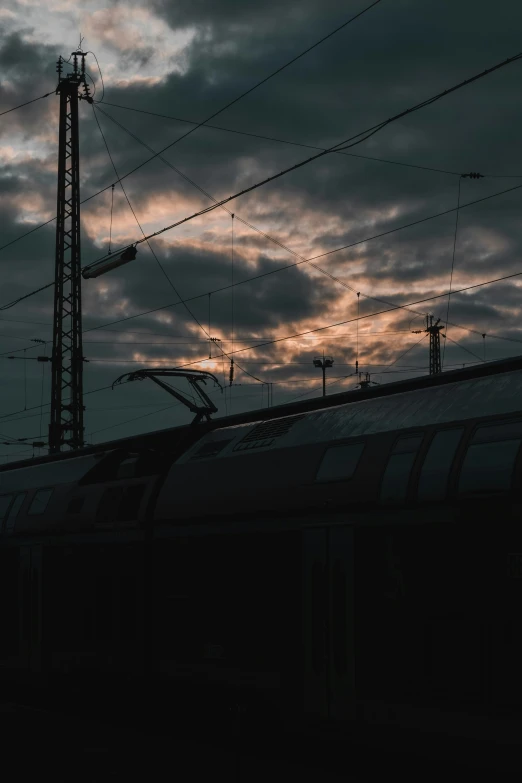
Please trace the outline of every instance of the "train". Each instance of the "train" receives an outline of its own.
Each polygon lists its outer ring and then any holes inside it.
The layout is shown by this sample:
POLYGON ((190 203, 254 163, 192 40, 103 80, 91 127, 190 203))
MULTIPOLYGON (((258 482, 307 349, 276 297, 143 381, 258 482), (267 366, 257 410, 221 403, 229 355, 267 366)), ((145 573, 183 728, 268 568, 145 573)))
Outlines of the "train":
POLYGON ((0 468, 0 683, 93 696, 100 705, 111 687, 121 694, 154 693, 154 710, 215 716, 237 705, 264 724, 313 732, 385 729, 410 740, 413 732, 493 744, 520 744, 522 720, 522 356, 428 376, 158 431, 60 454, 7 464, 0 468))

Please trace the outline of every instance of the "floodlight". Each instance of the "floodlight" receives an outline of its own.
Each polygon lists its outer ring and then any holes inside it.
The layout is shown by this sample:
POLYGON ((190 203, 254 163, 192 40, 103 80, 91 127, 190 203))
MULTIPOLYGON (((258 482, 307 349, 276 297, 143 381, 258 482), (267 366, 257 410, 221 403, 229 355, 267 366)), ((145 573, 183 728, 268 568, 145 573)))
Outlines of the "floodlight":
POLYGON ((137 248, 134 246, 130 246, 120 253, 112 255, 111 254, 92 265, 87 267, 82 272, 83 279, 88 279, 95 278, 103 274, 127 263, 135 259, 137 254, 137 248))

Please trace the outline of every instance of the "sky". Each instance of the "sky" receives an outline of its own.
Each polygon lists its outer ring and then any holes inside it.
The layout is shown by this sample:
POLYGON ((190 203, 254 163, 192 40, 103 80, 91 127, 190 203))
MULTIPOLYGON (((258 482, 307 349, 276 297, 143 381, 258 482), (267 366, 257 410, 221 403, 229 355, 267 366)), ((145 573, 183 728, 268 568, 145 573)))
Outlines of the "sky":
MULTIPOLYGON (((519 142, 522 113, 519 97, 522 64, 520 60, 390 125, 346 153, 329 154, 219 208, 139 245, 136 261, 82 285, 86 441, 92 444, 189 422, 192 414, 149 380, 97 391, 123 374, 143 367, 188 365, 214 373, 225 390, 211 384, 205 387, 222 415, 267 407, 269 383, 274 404, 321 395, 321 375, 312 360, 324 353, 335 360, 326 377, 331 393, 356 387, 355 362, 378 384, 428 373, 428 340, 423 331, 426 312, 449 323, 444 344, 444 369, 520 354, 520 277, 451 296, 425 303, 373 316, 391 305, 401 305, 519 272, 522 177, 519 142), (407 228, 401 227, 510 188, 515 190, 407 228), (233 353, 236 365, 233 386, 229 386, 229 357, 233 353), (485 175, 477 179, 459 176, 472 171, 485 175)), ((53 280, 59 109, 56 62, 82 44, 95 103, 80 102, 81 199, 108 188, 81 207, 83 266, 115 250, 240 191, 386 119, 520 52, 521 4, 502 0, 493 5, 479 0, 384 0, 256 89, 178 143, 173 142, 369 5, 368 0, 287 0, 283 3, 224 0, 128 2, 9 0, 0 10, 0 113, 49 92, 49 96, 0 117, 0 247, 17 240, 0 251, 0 307, 53 280), (118 184, 117 179, 143 162, 139 170, 118 184), (170 144, 162 158, 147 159, 170 144)), ((53 288, 0 311, 0 439, 48 439, 51 366, 35 358, 50 355, 52 334, 53 288)), ((0 462, 47 451, 2 445, 0 462)))

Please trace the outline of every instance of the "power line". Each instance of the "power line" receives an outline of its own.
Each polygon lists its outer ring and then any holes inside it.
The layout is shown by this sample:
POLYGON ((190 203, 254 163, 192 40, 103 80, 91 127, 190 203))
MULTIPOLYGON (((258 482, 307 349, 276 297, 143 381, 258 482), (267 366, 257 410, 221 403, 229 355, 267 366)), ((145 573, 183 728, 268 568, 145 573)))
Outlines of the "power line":
POLYGON ((140 164, 130 172, 124 176, 124 178, 133 173, 182 140, 238 102, 294 63, 350 24, 356 20, 372 8, 381 2, 381 0, 373 0, 375 1, 309 47, 245 91, 221 108, 212 114, 176 139, 150 158, 140 164))
MULTIPOLYGON (((432 103, 447 94, 454 91, 459 88, 466 85, 487 74, 497 69, 522 57, 522 53, 512 58, 510 58, 502 63, 498 64, 492 68, 488 69, 488 70, 465 81, 460 83, 460 84, 453 87, 422 103, 417 105, 417 106, 407 110, 386 121, 385 122, 373 127, 373 132, 375 132, 380 129, 384 127, 391 122, 409 113, 432 103)), ((196 214, 201 214, 205 213, 210 210, 222 205, 233 198, 240 194, 235 194, 237 195, 229 198, 230 199, 226 199, 222 202, 218 202, 210 207, 208 207, 201 212, 196 214)), ((327 153, 322 152, 318 155, 313 157, 299 164, 295 167, 291 167, 291 169, 287 169, 285 172, 281 172, 277 177, 291 170, 319 157, 327 153)), ((323 257, 329 255, 333 252, 337 252, 342 249, 346 249, 348 247, 353 246, 356 244, 360 244, 360 242, 355 243, 350 244, 352 245, 347 245, 341 248, 339 248, 334 251, 330 251, 313 258, 323 257)), ((419 221, 415 221, 415 223, 409 224, 409 226, 414 225, 429 219, 434 219, 432 218, 443 214, 447 214, 449 212, 454 211, 454 209, 451 209, 437 215, 429 217, 419 221)), ((150 238, 159 234, 174 226, 171 226, 156 232, 148 237, 144 237, 144 239, 137 241, 139 242, 146 241, 150 238)), ((502 193, 498 193, 491 196, 483 197, 482 199, 478 199, 474 201, 462 206, 468 206, 472 203, 477 203, 500 194, 502 193)), ((383 232, 383 233, 371 238, 377 238, 378 236, 382 236, 386 234, 392 233, 395 231, 400 230, 400 228, 409 227, 405 226, 397 229, 394 229, 387 232, 383 232)), ((161 308, 154 308, 156 309, 141 314, 147 314, 151 312, 154 312, 160 309, 164 309, 164 307, 172 306, 173 305, 168 305, 161 308)), ((509 191, 517 189, 522 186, 519 185, 501 192, 504 193, 509 191)), ((139 317, 137 316, 131 316, 124 319, 120 319, 116 322, 111 322, 114 323, 120 322, 124 320, 129 320, 130 318, 139 317)), ((191 300, 182 300, 178 303, 186 304, 186 302, 191 300)), ((265 276, 267 274, 272 273, 275 271, 282 271, 280 270, 272 270, 272 271, 261 276, 265 276)), ((187 218, 180 222, 185 222, 189 219, 195 216, 191 216, 190 218, 187 218)), ((366 131, 362 132, 363 133, 367 133, 372 130, 371 128, 366 131)), ((103 328, 103 325, 98 327, 94 327, 92 329, 103 328)), ((241 281, 235 284, 238 285, 245 281, 241 281)), ((259 185, 265 183, 258 183, 258 185, 252 187, 258 187, 259 185)), ((250 279, 258 279, 260 276, 255 277, 250 279)), ((267 182, 273 178, 269 178, 270 179, 263 182, 267 182)), ((179 225, 179 221, 178 223, 172 225, 179 225)), ((15 301, 21 301, 22 297, 20 299, 15 301)), ((330 150, 334 150, 333 146, 330 150)), ((340 145, 335 145, 336 148, 340 145)), ((360 141, 354 143, 360 143, 361 139, 360 141)), ((118 179, 120 182, 121 180, 119 177, 118 179)), ((368 239, 362 241, 369 241, 368 239)), ((357 137, 351 137, 352 139, 357 137)), ((222 288, 217 290, 223 290, 222 288)), ((198 297, 192 297, 195 298, 200 298, 198 297)), ((295 266, 295 264, 290 266, 295 266)), ((173 304, 178 304, 177 302, 173 304)), ((311 259, 306 260, 310 261, 311 259)), ((369 135, 373 135, 372 133, 369 135)), ((251 190, 251 188, 247 190, 251 190)), ((363 134, 356 134, 361 135, 363 134)))
MULTIPOLYGON (((441 173, 456 176, 461 176, 461 172, 431 167, 386 159, 334 150, 335 154, 394 165, 407 167, 437 173, 441 173)), ((245 136, 261 140, 271 141, 293 146, 321 151, 325 151, 326 148, 315 145, 311 145, 243 131, 211 125, 205 123, 205 127, 216 130, 245 136)), ((113 107, 153 116, 160 118, 173 120, 193 125, 198 125, 197 122, 132 107, 124 106, 105 101, 96 101, 97 105, 101 103, 113 107)), ((505 175, 509 177, 516 177, 516 175, 505 175)))
MULTIPOLYGON (((6 414, 0 414, 0 419, 5 419, 11 416, 16 415, 19 413, 24 413, 28 411, 39 409, 42 407, 42 405, 38 405, 28 408, 22 409, 18 411, 14 411, 6 414)), ((84 391, 84 396, 106 390, 112 389, 112 385, 109 385, 85 392, 84 391)), ((48 407, 52 403, 44 403, 43 407, 48 407)))
MULTIPOLYGON (((459 178, 458 183, 458 188, 457 207, 455 221, 454 239, 453 243, 452 262, 451 267, 449 289, 447 306, 446 317, 446 335, 447 333, 447 327, 449 315, 452 286, 455 262, 456 244, 457 240, 460 206, 461 186, 462 178, 459 178)), ((442 367, 444 366, 444 362, 446 343, 445 341, 443 348, 442 359, 442 367)))
POLYGON ((449 337, 446 332, 443 336, 443 337, 453 343, 457 346, 463 350, 476 358, 479 362, 484 363, 486 359, 484 359, 477 354, 460 343, 456 341, 449 337))
MULTIPOLYGON (((462 172, 399 161, 335 150, 334 154, 393 165, 461 177, 462 172)), ((322 151, 327 148, 273 137, 205 123, 205 127, 211 129, 267 141, 275 142, 292 146, 322 151)), ((198 125, 196 121, 137 108, 100 100, 95 103, 143 114, 193 125, 198 125)), ((490 178, 522 178, 522 175, 510 174, 484 174, 483 177, 490 178)))
MULTIPOLYGON (((387 231, 348 244, 304 260, 270 270, 234 283, 237 286, 264 278, 275 273, 296 267, 303 263, 310 262, 373 240, 428 221, 456 211, 456 206, 452 208, 387 231)), ((176 306, 182 302, 175 302, 112 321, 90 328, 84 331, 93 331, 120 323, 176 306)), ((461 209, 522 188, 522 185, 518 185, 467 203, 460 206, 461 209)), ((226 285, 209 292, 213 295, 229 289, 230 285, 226 285)), ((183 301, 188 302, 207 296, 209 291, 189 298, 183 301)), ((394 309, 406 309, 408 305, 399 305, 394 309)), ((508 279, 510 276, 498 279, 508 279)))
MULTIPOLYGON (((341 285, 347 289, 355 292, 355 288, 341 280, 310 260, 305 258, 301 255, 270 235, 261 230, 247 221, 232 213, 225 205, 221 207, 232 217, 232 280, 231 285, 232 293, 234 288, 233 265, 233 225, 234 217, 242 223, 266 238, 288 252, 314 268, 335 282, 341 285)), ((159 159, 216 204, 216 199, 192 179, 181 171, 169 161, 160 154, 159 159)), ((149 151, 154 153, 154 150, 146 143, 108 113, 102 109, 99 109, 103 114, 125 132, 149 151)), ((363 294, 363 297, 389 305, 393 303, 363 294)), ((232 321, 233 319, 234 304, 232 297, 232 321)), ((357 292, 358 302, 360 297, 360 292, 357 292)), ((234 341, 232 337, 232 351, 234 347, 234 341)), ((210 301, 211 292, 208 292, 208 296, 210 301)))
MULTIPOLYGON (((370 318, 400 309, 403 307, 399 305, 388 309, 360 316, 359 319, 355 318, 349 319, 324 326, 315 328, 291 335, 244 348, 236 349, 234 353, 238 353, 271 345, 291 339, 299 338, 305 335, 312 334, 359 320, 370 318)), ((522 271, 498 278, 464 287, 453 292, 454 295, 460 293, 487 285, 513 278, 522 275, 522 271)), ((445 297, 448 292, 446 292, 421 299, 408 303, 411 306, 445 297)), ((190 366, 209 360, 205 359, 202 359, 181 365, 183 367, 190 366)))
MULTIPOLYGON (((132 212, 138 226, 144 237, 142 241, 146 241, 148 246, 160 269, 179 300, 184 304, 186 310, 197 325, 210 340, 211 336, 200 322, 179 293, 176 287, 167 273, 152 247, 149 240, 146 236, 134 210, 119 176, 102 129, 97 116, 95 108, 93 104, 93 112, 99 129, 112 165, 128 204, 132 212)), ((238 365, 240 369, 255 380, 263 382, 243 369, 238 365)))
MULTIPOLYGON (((248 89, 184 134, 176 139, 160 151, 163 152, 170 148, 217 116, 265 83, 311 51, 318 46, 364 14, 373 7, 382 1, 376 0, 374 2, 342 24, 299 54, 248 89)), ((4 245, 0 247, 0 251, 33 232, 55 220, 57 218, 53 217, 48 221, 4 245)), ((155 158, 159 153, 158 153, 140 164, 122 177, 119 182, 134 173, 155 158)), ((107 190, 111 185, 101 190, 80 202, 82 204, 107 190)))
POLYGON ((114 424, 95 430, 90 433, 92 435, 113 428, 127 424, 152 415, 158 414, 170 409, 179 407, 183 403, 176 403, 163 407, 156 411, 149 412, 133 418, 114 424))
MULTIPOLYGON (((236 286, 255 281, 279 272, 299 266, 303 263, 309 263, 313 261, 356 246, 397 232, 457 211, 457 207, 453 207, 443 211, 412 222, 342 246, 333 250, 322 253, 307 259, 303 259, 291 264, 285 265, 233 283, 236 286)), ((105 328, 182 304, 194 301, 200 298, 226 291, 230 288, 230 283, 211 291, 196 295, 180 301, 164 305, 121 318, 83 330, 83 334, 105 328)), ((460 205, 459 210, 520 189, 522 185, 517 185, 460 205)), ((450 324, 481 336, 482 332, 474 329, 456 324, 450 324)), ((487 334, 495 339, 504 339, 514 342, 522 342, 518 339, 487 334)), ((514 274, 498 278, 490 282, 497 282, 518 276, 519 272, 514 274)), ((365 297, 386 304, 391 304, 385 300, 360 293, 365 297)), ((408 310, 411 305, 393 305, 392 310, 403 309, 408 310)), ((356 290, 347 284, 341 283, 354 291, 356 290)), ((294 255, 295 251, 289 250, 294 255)), ((430 300, 418 300, 421 302, 430 300)))
MULTIPOLYGON (((506 60, 449 88, 426 100, 395 115, 389 119, 368 128, 306 159, 283 170, 277 174, 271 176, 233 195, 221 200, 170 225, 163 228, 132 244, 138 244, 188 222, 215 209, 280 178, 281 177, 333 152, 337 149, 342 150, 348 149, 361 143, 394 122, 425 107, 491 73, 522 58, 522 52, 506 60)), ((159 156, 167 147, 156 153, 154 157, 159 156)))
MULTIPOLYGON (((403 225, 339 247, 306 259, 302 258, 296 252, 285 246, 277 240, 265 234, 267 238, 278 244, 292 254, 300 258, 298 262, 279 267, 233 283, 236 286, 255 281, 279 272, 299 266, 304 263, 310 263, 316 260, 357 246, 446 215, 456 211, 458 207, 453 207, 448 209, 403 225)), ((145 311, 84 330, 86 332, 104 328, 119 323, 193 301, 197 299, 228 290, 232 286, 229 284, 182 300, 145 311)), ((521 184, 503 190, 460 205, 459 210, 517 190, 522 188, 521 184)), ((5 309, 39 292, 45 288, 51 287, 55 283, 50 283, 0 308, 0 310, 5 309)), ((363 297, 387 304, 384 300, 361 293, 363 297)), ((354 287, 340 281, 344 286, 355 292, 354 287)), ((318 270, 335 279, 328 272, 317 266, 318 270)), ((242 221, 255 230, 260 231, 252 225, 242 221)), ((406 305, 401 305, 400 308, 407 309, 406 305)), ((450 324, 461 328, 468 329, 455 324, 450 324)))
POLYGON ((0 112, 0 117, 38 101, 49 96, 55 93, 53 92, 49 92, 36 98, 30 100, 21 104, 6 110, 0 112))
MULTIPOLYGON (((193 218, 212 210, 236 198, 307 164, 325 155, 340 150, 341 146, 365 134, 370 134, 348 146, 353 146, 360 143, 391 123, 406 115, 426 106, 455 91, 521 58, 522 52, 440 93, 425 101, 357 134, 342 142, 322 151, 315 155, 285 170, 210 207, 201 213, 196 213, 149 236, 151 238, 193 218)), ((6 248, 43 227, 54 221, 57 217, 54 217, 0 247, 0 251, 6 248)), ((150 158, 121 177, 120 180, 125 179, 148 162, 158 156, 173 144, 170 144, 150 158)), ((112 183, 79 202, 83 204, 112 187, 112 183)), ((209 120, 209 118, 189 132, 192 132, 209 120)), ((174 143, 184 138, 187 134, 179 138, 174 143)))

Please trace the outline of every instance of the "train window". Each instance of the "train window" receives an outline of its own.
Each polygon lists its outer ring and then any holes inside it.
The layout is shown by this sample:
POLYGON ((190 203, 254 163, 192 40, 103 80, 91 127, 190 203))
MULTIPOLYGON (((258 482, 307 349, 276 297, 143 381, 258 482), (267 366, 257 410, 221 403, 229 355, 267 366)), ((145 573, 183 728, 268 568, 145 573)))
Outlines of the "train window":
POLYGON ((120 462, 117 471, 116 478, 133 478, 136 474, 136 470, 138 459, 138 455, 134 455, 120 462))
POLYGON ((449 475, 452 463, 464 428, 442 430, 436 433, 431 442, 421 470, 418 487, 418 500, 434 500, 443 499, 446 494, 449 475))
POLYGON ((418 449, 422 441, 423 435, 412 436, 400 437, 396 442, 393 449, 393 454, 411 453, 415 453, 418 449))
POLYGON ((479 429, 468 448, 461 471, 458 488, 460 493, 508 490, 511 485, 514 466, 521 442, 520 437, 511 439, 481 442, 476 442, 476 435, 480 440, 481 434, 479 429))
POLYGON ((18 513, 22 505, 26 495, 25 491, 16 495, 13 503, 9 511, 6 522, 6 532, 11 533, 14 529, 15 521, 18 513))
POLYGON ((40 489, 34 495, 29 507, 28 511, 28 515, 44 514, 53 491, 52 489, 40 489))
POLYGON ((345 480, 352 477, 357 467, 364 448, 364 443, 356 443, 339 445, 328 448, 324 454, 318 469, 316 477, 316 481, 336 480, 345 480))
POLYGON ((505 441, 522 438, 522 421, 517 421, 498 425, 492 425, 479 427, 475 432, 472 439, 473 444, 479 443, 505 441))
POLYGON ((396 441, 383 476, 380 496, 382 501, 399 501, 405 499, 408 487, 411 471, 417 455, 418 450, 423 439, 423 435, 401 437, 396 441))

